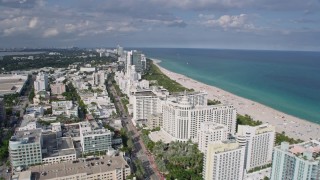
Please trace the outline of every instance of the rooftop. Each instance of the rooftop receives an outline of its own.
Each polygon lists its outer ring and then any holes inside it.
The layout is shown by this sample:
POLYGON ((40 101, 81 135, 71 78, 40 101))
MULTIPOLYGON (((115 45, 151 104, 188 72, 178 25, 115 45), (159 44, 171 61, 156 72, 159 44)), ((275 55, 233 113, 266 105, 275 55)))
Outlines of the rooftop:
POLYGON ((181 92, 173 93, 169 96, 172 97, 174 97, 187 95, 190 96, 194 95, 198 95, 202 94, 207 95, 207 93, 203 91, 194 91, 190 92, 181 92))
POLYGON ((30 143, 40 142, 41 133, 41 129, 33 129, 35 130, 30 130, 16 131, 14 135, 11 137, 10 141, 13 142, 17 142, 19 141, 25 143, 25 144, 30 143))
POLYGON ((309 160, 320 160, 320 143, 319 139, 317 140, 313 140, 305 142, 299 144, 289 145, 288 143, 284 143, 279 147, 278 145, 278 148, 280 148, 299 157, 303 157, 306 154, 310 153, 311 156, 310 156, 309 160))
POLYGON ((133 95, 138 96, 157 96, 151 91, 139 91, 141 92, 137 92, 133 95))
POLYGON ((225 125, 212 122, 204 122, 202 123, 201 123, 200 127, 201 131, 203 131, 207 133, 211 133, 215 130, 223 129, 227 130, 227 127, 225 125))
POLYGON ((90 132, 85 132, 84 131, 83 136, 91 135, 95 135, 110 134, 111 132, 112 131, 105 129, 96 129, 90 132))
POLYGON ((18 76, 14 75, 0 75, 0 94, 21 93, 20 92, 20 91, 27 79, 27 76, 23 76, 19 75, 18 76))
POLYGON ((157 142, 161 140, 161 141, 165 143, 169 143, 173 141, 170 135, 169 135, 165 132, 162 130, 158 131, 150 132, 149 137, 153 142, 157 142))
POLYGON ((34 166, 29 169, 31 171, 39 176, 39 180, 50 179, 60 177, 68 176, 81 173, 92 174, 96 174, 96 173, 112 171, 119 168, 129 168, 128 164, 127 163, 123 158, 122 156, 117 156, 111 157, 107 156, 103 156, 100 158, 94 158, 80 159, 76 161, 70 162, 66 162, 53 164, 34 166))
POLYGON ((47 153, 44 153, 44 158, 51 157, 61 156, 70 154, 74 154, 76 153, 75 150, 71 137, 69 137, 57 138, 56 133, 50 133, 52 132, 43 134, 43 148, 44 146, 47 150, 47 153))
POLYGON ((216 154, 218 154, 222 152, 225 152, 234 150, 242 148, 243 147, 239 146, 238 142, 235 140, 225 140, 227 141, 222 141, 219 143, 209 143, 208 147, 208 151, 212 151, 216 154))

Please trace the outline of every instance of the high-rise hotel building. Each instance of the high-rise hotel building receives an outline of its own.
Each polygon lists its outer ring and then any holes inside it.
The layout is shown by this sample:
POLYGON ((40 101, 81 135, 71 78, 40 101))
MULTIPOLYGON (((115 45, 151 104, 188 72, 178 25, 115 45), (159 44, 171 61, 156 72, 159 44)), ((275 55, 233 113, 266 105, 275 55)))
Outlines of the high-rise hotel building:
POLYGON ((140 92, 137 92, 129 98, 132 98, 130 99, 133 105, 133 120, 132 118, 134 125, 136 122, 136 120, 145 119, 146 119, 152 114, 156 114, 160 112, 161 112, 160 107, 160 101, 158 97, 151 91, 144 91, 140 92))
POLYGON ((217 143, 212 143, 208 145, 207 151, 204 157, 203 179, 208 180, 242 180, 243 178, 244 159, 245 155, 245 147, 240 146, 238 142, 229 140, 230 141, 225 141, 217 143))
POLYGON ((263 125, 256 126, 238 125, 237 139, 240 145, 246 148, 245 165, 245 170, 249 171, 250 170, 256 167, 259 167, 265 165, 270 164, 272 160, 272 155, 275 137, 275 127, 271 125, 267 124, 261 124, 263 125))
POLYGON ((48 75, 46 73, 42 72, 41 72, 36 76, 36 80, 34 82, 34 90, 37 92, 41 91, 45 91, 48 90, 49 83, 48 79, 48 75))
POLYGON ((200 129, 200 124, 203 122, 213 122, 225 125, 227 128, 229 133, 234 134, 236 127, 236 111, 234 107, 229 105, 216 105, 212 106, 202 105, 194 105, 189 101, 186 95, 178 101, 173 101, 167 100, 162 104, 163 120, 163 125, 162 129, 171 136, 173 140, 183 141, 187 141, 190 139, 195 142, 199 141, 198 140, 198 132, 200 129))
POLYGON ((200 124, 200 129, 198 132, 198 147, 201 152, 205 153, 208 147, 208 144, 227 140, 228 136, 228 131, 226 126, 221 124, 219 124, 212 122, 204 122, 200 124))

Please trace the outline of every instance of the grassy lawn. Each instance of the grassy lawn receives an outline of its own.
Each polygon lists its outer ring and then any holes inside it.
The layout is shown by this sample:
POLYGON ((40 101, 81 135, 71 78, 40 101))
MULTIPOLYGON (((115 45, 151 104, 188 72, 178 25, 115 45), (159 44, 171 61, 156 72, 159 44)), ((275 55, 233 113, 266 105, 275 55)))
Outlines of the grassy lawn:
POLYGON ((177 92, 181 92, 185 90, 190 91, 194 91, 185 87, 173 80, 169 78, 169 77, 162 73, 160 69, 155 65, 154 65, 152 61, 148 59, 148 64, 149 68, 146 73, 142 78, 151 81, 155 81, 157 82, 156 85, 162 86, 167 89, 170 93, 177 92))

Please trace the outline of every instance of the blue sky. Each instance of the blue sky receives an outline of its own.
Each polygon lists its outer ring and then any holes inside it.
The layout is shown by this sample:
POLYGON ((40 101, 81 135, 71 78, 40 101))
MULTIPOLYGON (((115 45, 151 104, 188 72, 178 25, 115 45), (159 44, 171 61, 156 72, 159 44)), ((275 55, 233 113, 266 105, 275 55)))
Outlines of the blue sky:
POLYGON ((53 0, 49 1, 39 0, 0 0, 0 48, 23 47, 69 47, 73 46, 84 47, 113 47, 119 44, 125 47, 172 47, 207 48, 254 49, 289 50, 305 50, 320 51, 320 0, 314 0, 191 0, 72 0, 53 0))

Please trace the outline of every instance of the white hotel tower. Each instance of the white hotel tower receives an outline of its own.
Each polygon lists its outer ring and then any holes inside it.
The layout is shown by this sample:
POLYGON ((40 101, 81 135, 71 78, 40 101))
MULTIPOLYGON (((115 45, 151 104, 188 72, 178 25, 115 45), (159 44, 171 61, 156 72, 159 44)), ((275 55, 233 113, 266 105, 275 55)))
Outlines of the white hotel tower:
POLYGON ((241 146, 246 147, 245 168, 248 171, 256 167, 259 167, 268 164, 272 162, 272 155, 275 137, 275 127, 271 125, 267 124, 263 124, 259 126, 256 126, 238 125, 237 140, 241 146))
POLYGON ((202 105, 204 106, 198 105, 193 106, 186 95, 179 101, 168 101, 164 102, 162 107, 163 115, 163 125, 162 129, 171 136, 173 140, 183 141, 187 141, 190 139, 195 142, 199 141, 198 140, 198 132, 200 129, 200 124, 203 122, 213 122, 223 124, 228 128, 228 133, 234 134, 236 126, 236 111, 233 106, 217 105, 212 106, 202 105))
POLYGON ((198 133, 198 147, 201 152, 205 153, 208 147, 208 144, 227 140, 228 136, 228 133, 227 128, 225 125, 219 124, 212 122, 205 122, 201 123, 199 132, 198 133))
POLYGON ((243 172, 245 153, 245 148, 241 146, 236 141, 232 141, 228 140, 230 141, 226 141, 215 143, 208 144, 208 148, 204 158, 203 179, 208 180, 243 180, 243 172))
POLYGON ((34 90, 37 92, 42 91, 46 91, 48 88, 49 83, 48 79, 48 75, 46 73, 42 72, 41 72, 36 76, 36 80, 34 82, 34 90))

